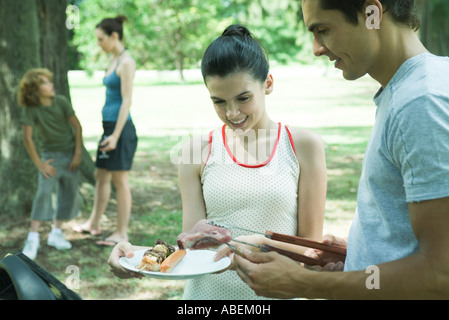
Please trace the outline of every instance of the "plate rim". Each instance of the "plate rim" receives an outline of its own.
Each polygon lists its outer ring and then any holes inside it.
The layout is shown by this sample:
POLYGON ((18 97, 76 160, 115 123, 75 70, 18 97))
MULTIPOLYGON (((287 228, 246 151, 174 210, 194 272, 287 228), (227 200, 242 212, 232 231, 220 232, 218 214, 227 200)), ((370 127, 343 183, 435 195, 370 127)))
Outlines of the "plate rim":
MULTIPOLYGON (((206 272, 197 273, 191 274, 179 274, 163 273, 159 271, 155 272, 149 271, 141 271, 134 267, 130 267, 125 263, 127 262, 130 264, 129 260, 135 258, 133 255, 133 258, 129 258, 122 256, 124 257, 120 257, 119 262, 122 267, 127 270, 141 274, 148 277, 165 280, 178 280, 191 279, 218 272, 223 271, 231 265, 231 260, 228 256, 224 256, 221 260, 225 259, 223 267, 217 270, 206 272)), ((143 256, 143 254, 149 249, 140 249, 133 251, 134 255, 138 254, 143 256)), ((215 251, 209 250, 193 250, 187 249, 187 251, 198 251, 196 252, 204 251, 216 253, 215 251)))

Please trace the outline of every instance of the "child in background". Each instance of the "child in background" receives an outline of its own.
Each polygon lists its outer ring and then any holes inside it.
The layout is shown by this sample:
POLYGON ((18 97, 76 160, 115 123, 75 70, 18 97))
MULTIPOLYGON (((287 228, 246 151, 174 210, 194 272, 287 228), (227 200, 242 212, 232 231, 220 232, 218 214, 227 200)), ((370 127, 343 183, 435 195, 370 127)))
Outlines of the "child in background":
POLYGON ((82 160, 82 129, 72 107, 67 99, 60 95, 56 95, 52 81, 53 74, 47 69, 32 69, 26 73, 20 83, 18 98, 19 105, 23 108, 22 112, 23 138, 25 147, 31 159, 39 171, 37 192, 33 202, 31 214, 31 229, 25 242, 23 253, 34 260, 40 247, 39 230, 42 221, 54 220, 54 226, 48 237, 47 244, 59 250, 70 249, 72 244, 65 239, 61 229, 63 222, 74 218, 78 213, 78 203, 77 199, 78 187, 78 169, 82 160), (32 137, 36 131, 42 151, 41 157, 32 137), (57 202, 55 211, 52 204, 52 193, 57 185, 57 202))

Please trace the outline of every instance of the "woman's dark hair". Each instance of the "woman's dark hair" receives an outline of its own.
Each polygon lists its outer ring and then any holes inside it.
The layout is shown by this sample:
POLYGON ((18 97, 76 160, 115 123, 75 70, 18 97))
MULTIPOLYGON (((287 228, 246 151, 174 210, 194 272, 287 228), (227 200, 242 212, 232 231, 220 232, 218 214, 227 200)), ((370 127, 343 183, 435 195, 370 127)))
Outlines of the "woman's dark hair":
MULTIPOLYGON (((417 8, 417 0, 380 0, 384 8, 384 12, 389 12, 395 21, 407 25, 416 31, 420 28, 420 20, 417 8)), ((342 12, 350 23, 357 25, 359 23, 358 14, 364 11, 366 0, 346 0, 342 1, 328 0, 320 0, 320 8, 327 10, 338 10, 342 12)))
POLYGON ((123 23, 128 20, 125 16, 121 15, 118 16, 114 18, 107 18, 102 20, 96 27, 101 29, 109 36, 111 36, 113 32, 117 32, 118 36, 119 36, 119 40, 123 40, 123 23))
POLYGON ((262 82, 266 80, 269 70, 268 57, 263 47, 252 35, 246 27, 239 25, 231 25, 225 30, 221 36, 212 42, 205 52, 202 61, 202 75, 205 82, 207 76, 217 76, 224 77, 236 72, 248 72, 253 78, 262 82))

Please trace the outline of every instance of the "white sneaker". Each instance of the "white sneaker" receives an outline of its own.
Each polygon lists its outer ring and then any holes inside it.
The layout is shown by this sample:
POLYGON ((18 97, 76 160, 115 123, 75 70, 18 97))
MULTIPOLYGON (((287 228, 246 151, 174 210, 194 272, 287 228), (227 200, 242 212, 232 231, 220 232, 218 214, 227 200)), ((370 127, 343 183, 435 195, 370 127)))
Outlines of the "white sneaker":
POLYGON ((64 238, 64 234, 60 231, 58 231, 52 230, 48 236, 47 245, 55 247, 58 250, 64 250, 71 249, 72 247, 71 243, 64 238))
POLYGON ((33 239, 27 238, 25 242, 25 245, 23 251, 22 249, 22 253, 32 260, 33 260, 36 258, 40 243, 39 239, 33 239))

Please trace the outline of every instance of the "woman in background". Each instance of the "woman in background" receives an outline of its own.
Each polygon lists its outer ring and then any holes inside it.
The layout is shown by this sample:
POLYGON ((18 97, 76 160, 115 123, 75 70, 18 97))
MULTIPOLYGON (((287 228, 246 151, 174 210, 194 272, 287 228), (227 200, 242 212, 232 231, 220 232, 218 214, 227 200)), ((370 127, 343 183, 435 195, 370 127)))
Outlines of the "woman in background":
POLYGON ((118 242, 128 240, 127 233, 132 204, 132 198, 129 183, 129 175, 137 145, 137 134, 130 113, 132 99, 133 83, 136 67, 135 62, 126 49, 123 42, 123 24, 126 19, 123 15, 118 17, 104 19, 96 27, 95 34, 99 45, 104 52, 111 55, 110 63, 103 81, 106 88, 106 101, 102 111, 103 128, 104 132, 97 151, 96 168, 96 192, 91 216, 84 224, 76 227, 75 231, 97 235, 101 234, 100 220, 107 207, 111 192, 111 180, 115 187, 117 202, 117 220, 116 231, 96 243, 101 246, 113 246, 118 242))

